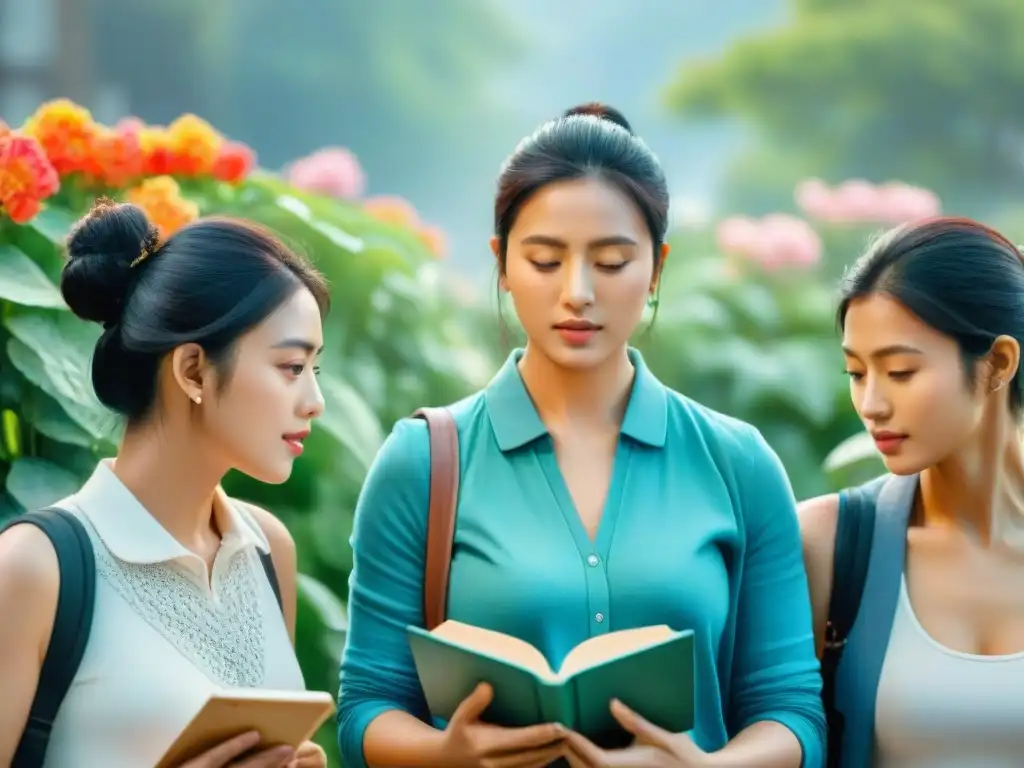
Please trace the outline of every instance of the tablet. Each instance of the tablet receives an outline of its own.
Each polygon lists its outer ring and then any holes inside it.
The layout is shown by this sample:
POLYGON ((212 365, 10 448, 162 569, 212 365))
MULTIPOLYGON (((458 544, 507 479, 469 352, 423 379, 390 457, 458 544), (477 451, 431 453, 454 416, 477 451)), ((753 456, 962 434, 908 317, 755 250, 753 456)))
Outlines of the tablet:
POLYGON ((297 747, 310 739, 335 709, 334 699, 329 693, 310 691, 284 691, 260 689, 241 689, 217 692, 211 696, 162 757, 156 768, 175 768, 223 742, 242 733, 255 730, 261 733, 260 750, 282 745, 297 747))

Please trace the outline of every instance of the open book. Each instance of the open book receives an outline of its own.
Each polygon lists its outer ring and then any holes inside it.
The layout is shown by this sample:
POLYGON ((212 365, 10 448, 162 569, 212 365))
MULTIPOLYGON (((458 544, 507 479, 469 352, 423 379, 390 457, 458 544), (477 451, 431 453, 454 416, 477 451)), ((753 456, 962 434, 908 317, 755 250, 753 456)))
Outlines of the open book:
POLYGON ((483 716, 486 721, 511 727, 556 721, 607 747, 621 742, 624 734, 609 710, 614 697, 657 725, 673 733, 691 730, 694 719, 694 640, 693 631, 675 631, 664 625, 617 631, 587 639, 568 653, 558 670, 553 670, 542 653, 529 644, 509 635, 450 620, 430 632, 411 625, 407 631, 419 678, 432 715, 446 720, 481 681, 491 684, 495 697, 483 716))
POLYGON ((223 742, 242 733, 255 730, 261 733, 260 749, 283 745, 296 747, 312 738, 316 731, 334 711, 334 698, 328 693, 298 690, 234 689, 214 693, 162 757, 156 768, 175 768, 223 742))

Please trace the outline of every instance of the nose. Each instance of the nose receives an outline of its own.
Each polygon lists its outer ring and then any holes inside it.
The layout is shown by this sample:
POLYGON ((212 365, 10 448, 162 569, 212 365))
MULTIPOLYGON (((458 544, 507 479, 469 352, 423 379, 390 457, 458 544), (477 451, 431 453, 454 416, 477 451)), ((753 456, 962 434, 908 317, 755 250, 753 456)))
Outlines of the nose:
POLYGON ((309 378, 312 383, 303 400, 300 407, 302 417, 309 420, 313 420, 322 416, 325 410, 325 401, 317 378, 314 376, 309 378))
POLYGON ((564 306, 571 308, 576 313, 594 303, 594 291, 590 266, 585 256, 575 255, 567 260, 567 269, 563 270, 562 302, 564 306))
POLYGON ((863 420, 875 422, 884 422, 890 418, 892 409, 880 377, 868 374, 865 378, 863 391, 858 410, 863 420))

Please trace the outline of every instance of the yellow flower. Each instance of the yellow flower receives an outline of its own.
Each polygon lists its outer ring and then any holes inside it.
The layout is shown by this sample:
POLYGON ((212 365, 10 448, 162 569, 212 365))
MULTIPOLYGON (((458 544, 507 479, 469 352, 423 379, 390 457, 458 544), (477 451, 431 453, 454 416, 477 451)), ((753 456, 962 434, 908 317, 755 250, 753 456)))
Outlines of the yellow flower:
POLYGON ((167 129, 170 150, 173 157, 173 172, 186 176, 198 176, 210 173, 219 154, 223 140, 222 136, 207 122, 192 114, 185 114, 174 121, 167 129))
POLYGON ((126 199, 143 210, 160 234, 161 240, 168 238, 182 227, 198 218, 199 210, 197 204, 182 196, 178 183, 171 176, 157 176, 145 180, 127 192, 126 199))

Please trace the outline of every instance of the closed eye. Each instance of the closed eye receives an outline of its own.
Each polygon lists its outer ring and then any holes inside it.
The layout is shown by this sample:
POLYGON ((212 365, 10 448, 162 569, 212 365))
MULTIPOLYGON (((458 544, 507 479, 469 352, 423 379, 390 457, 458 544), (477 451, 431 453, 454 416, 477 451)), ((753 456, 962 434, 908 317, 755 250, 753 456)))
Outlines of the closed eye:
POLYGON ((904 381, 908 380, 913 376, 916 371, 911 370, 909 371, 890 371, 888 375, 894 380, 899 381, 904 381))
POLYGON ((627 261, 616 263, 601 263, 597 264, 598 268, 604 271, 611 272, 617 272, 622 270, 629 262, 627 261))

